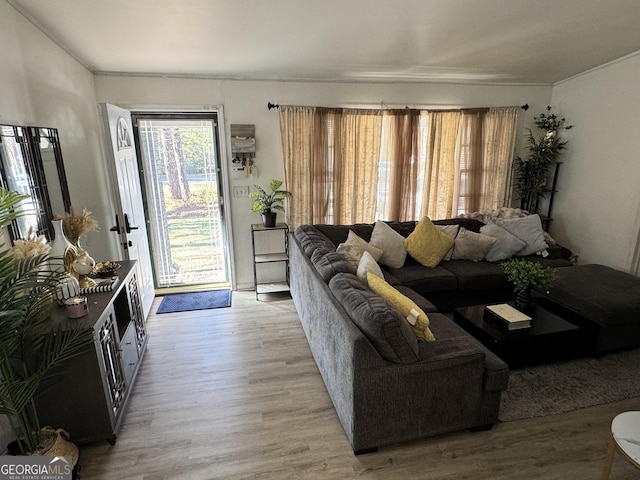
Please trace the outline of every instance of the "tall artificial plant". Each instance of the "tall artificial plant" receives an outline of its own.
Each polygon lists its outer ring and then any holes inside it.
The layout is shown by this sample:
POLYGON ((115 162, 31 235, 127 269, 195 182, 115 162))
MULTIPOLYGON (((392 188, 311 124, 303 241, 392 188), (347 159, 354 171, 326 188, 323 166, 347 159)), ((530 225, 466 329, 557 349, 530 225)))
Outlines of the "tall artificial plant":
POLYGON ((545 185, 553 167, 559 159, 568 141, 563 141, 558 134, 559 130, 572 128, 572 124, 565 126, 565 118, 558 118, 556 114, 550 113, 551 107, 547 105, 547 112, 534 117, 534 122, 540 132, 535 133, 529 128, 527 136, 527 147, 528 153, 525 159, 518 156, 514 159, 515 169, 515 177, 514 188, 520 199, 520 208, 533 213, 537 211, 539 201, 549 190, 545 185))
MULTIPOLYGON (((50 382, 55 380, 55 369, 74 356, 80 354, 93 340, 93 331, 89 329, 64 329, 60 326, 52 327, 50 313, 55 306, 56 290, 66 274, 49 269, 49 258, 46 253, 19 258, 3 243, 0 247, 0 413, 8 416, 17 441, 19 451, 27 455, 37 450, 40 429, 35 398, 50 382)), ((0 188, 0 229, 21 215, 16 207, 26 196, 0 188)))

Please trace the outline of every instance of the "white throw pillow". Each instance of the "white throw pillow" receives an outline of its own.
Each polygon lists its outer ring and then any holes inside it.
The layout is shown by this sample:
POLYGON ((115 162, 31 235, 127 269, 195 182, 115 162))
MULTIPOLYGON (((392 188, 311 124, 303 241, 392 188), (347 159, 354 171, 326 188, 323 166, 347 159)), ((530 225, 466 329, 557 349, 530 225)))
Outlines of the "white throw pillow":
POLYGON ((365 251, 362 255, 357 270, 357 277, 359 278, 368 285, 367 277, 367 273, 371 273, 384 280, 384 276, 378 264, 373 257, 369 252, 365 251))
POLYGON ((497 240, 486 255, 485 259, 490 262, 495 262, 510 258, 525 247, 525 242, 524 242, 497 224, 490 223, 480 228, 480 233, 496 238, 497 240))
POLYGON ((525 247, 515 254, 521 256, 531 255, 548 249, 548 245, 545 240, 540 217, 536 213, 525 217, 510 219, 506 219, 498 223, 502 227, 514 235, 525 243, 525 247))
POLYGON ((379 220, 375 223, 371 237, 370 244, 382 250, 382 254, 378 262, 392 268, 401 268, 405 262, 407 253, 404 244, 404 237, 393 229, 385 222, 379 220))

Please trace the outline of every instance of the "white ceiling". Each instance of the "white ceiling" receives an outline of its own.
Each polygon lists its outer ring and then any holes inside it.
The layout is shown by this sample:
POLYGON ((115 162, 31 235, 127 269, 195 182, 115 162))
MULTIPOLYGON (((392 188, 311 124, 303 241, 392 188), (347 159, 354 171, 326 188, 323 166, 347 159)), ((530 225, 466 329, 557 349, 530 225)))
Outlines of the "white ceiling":
POLYGON ((446 82, 552 84, 640 50, 640 0, 49 0, 7 0, 92 72, 189 76, 236 79, 317 81, 446 82))

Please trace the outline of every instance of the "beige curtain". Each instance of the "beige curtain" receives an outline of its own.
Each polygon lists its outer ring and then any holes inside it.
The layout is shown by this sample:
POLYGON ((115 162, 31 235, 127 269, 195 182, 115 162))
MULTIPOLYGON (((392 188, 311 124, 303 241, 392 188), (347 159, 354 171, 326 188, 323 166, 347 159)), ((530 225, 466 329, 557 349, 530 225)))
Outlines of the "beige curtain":
POLYGON ((421 216, 427 215, 431 218, 444 218, 453 217, 463 213, 492 210, 510 203, 512 161, 519 107, 471 109, 451 111, 429 111, 426 162, 421 216))
POLYGON ((482 173, 482 195, 479 199, 476 211, 489 211, 504 206, 510 206, 512 189, 512 163, 514 152, 518 114, 520 110, 517 106, 506 108, 492 108, 485 114, 485 124, 483 130, 483 161, 484 165, 482 173))
POLYGON ((433 219, 450 218, 464 212, 491 210, 508 204, 511 190, 511 167, 518 111, 518 107, 445 111, 391 110, 358 110, 287 106, 280 106, 280 120, 286 187, 294 195, 289 204, 288 221, 292 228, 305 223, 351 224, 361 222, 370 223, 379 218, 385 220, 417 220, 426 215, 433 219))
POLYGON ((440 219, 449 218, 457 215, 457 205, 459 186, 459 166, 457 160, 458 138, 462 115, 462 111, 436 111, 428 113, 428 130, 425 143, 426 151, 426 157, 424 173, 421 211, 419 217, 427 216, 432 219, 440 219))
POLYGON ((380 135, 383 112, 376 110, 356 110, 287 106, 280 106, 280 121, 286 185, 293 197, 289 203, 288 222, 292 228, 304 223, 346 224, 375 221, 376 200, 380 151, 380 135))
POLYGON ((384 111, 381 138, 382 145, 379 169, 381 176, 378 191, 378 217, 385 220, 395 220, 400 221, 413 220, 415 216, 419 163, 420 112, 416 110, 405 109, 384 111))
POLYGON ((317 181, 311 173, 313 169, 312 154, 315 108, 311 107, 279 106, 282 149, 283 153, 285 177, 285 186, 292 194, 293 198, 288 202, 287 221, 293 228, 304 223, 315 223, 318 214, 314 209, 313 193, 314 191, 313 184, 317 181))
POLYGON ((334 143, 337 154, 335 160, 335 171, 333 191, 333 223, 348 224, 360 222, 371 223, 375 221, 377 191, 375 187, 378 183, 378 169, 380 154, 380 133, 382 121, 381 111, 376 110, 344 110, 336 121, 336 131, 334 143))

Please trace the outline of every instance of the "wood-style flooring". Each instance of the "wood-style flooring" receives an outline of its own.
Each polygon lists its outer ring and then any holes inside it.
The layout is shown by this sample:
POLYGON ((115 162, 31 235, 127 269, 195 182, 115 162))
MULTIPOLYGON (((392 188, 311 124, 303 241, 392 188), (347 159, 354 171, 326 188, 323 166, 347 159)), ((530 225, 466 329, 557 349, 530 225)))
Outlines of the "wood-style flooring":
MULTIPOLYGON (((157 315, 151 313, 148 323, 150 341, 116 445, 98 443, 81 447, 81 479, 159 480, 164 479, 314 479, 456 479, 600 479, 612 420, 619 411, 640 410, 640 398, 555 416, 497 424, 491 431, 473 433, 466 431, 380 449, 377 453, 355 457, 352 453, 315 364, 290 297, 257 302, 253 292, 234 292, 232 308, 157 315)), ((614 463, 611 479, 639 479, 640 473, 618 454, 614 463)), ((160 302, 156 299, 152 313, 160 302)))

